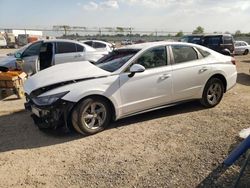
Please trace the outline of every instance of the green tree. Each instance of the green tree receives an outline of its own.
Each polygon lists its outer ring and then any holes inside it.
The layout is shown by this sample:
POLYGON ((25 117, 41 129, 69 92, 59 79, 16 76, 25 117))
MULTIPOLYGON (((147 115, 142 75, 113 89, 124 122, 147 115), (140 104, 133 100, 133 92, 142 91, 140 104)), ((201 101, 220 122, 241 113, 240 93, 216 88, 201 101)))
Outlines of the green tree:
POLYGON ((204 28, 200 26, 199 26, 191 33, 194 34, 203 34, 204 32, 204 28))
POLYGON ((182 31, 180 31, 174 36, 177 37, 182 37, 184 35, 182 31))

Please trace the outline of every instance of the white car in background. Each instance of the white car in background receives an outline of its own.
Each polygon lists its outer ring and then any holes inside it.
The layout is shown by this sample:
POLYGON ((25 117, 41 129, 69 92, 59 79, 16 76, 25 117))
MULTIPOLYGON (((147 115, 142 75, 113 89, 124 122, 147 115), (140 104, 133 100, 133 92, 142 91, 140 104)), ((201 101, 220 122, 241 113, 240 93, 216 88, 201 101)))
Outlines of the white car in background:
POLYGON ((106 52, 107 55, 110 51, 111 53, 115 47, 115 44, 112 44, 104 41, 96 40, 82 40, 84 41, 80 41, 80 42, 88 45, 92 47, 98 51, 105 52, 106 52))
POLYGON ((4 36, 0 34, 0 48, 7 47, 7 42, 4 36))
POLYGON ((72 64, 64 64, 52 67, 38 73, 31 77, 26 81, 24 86, 27 99, 26 108, 32 111, 32 116, 36 124, 41 128, 56 128, 63 125, 67 127, 71 125, 80 133, 85 134, 93 134, 102 131, 108 126, 111 119, 115 120, 141 113, 170 106, 185 101, 198 99, 206 107, 213 107, 220 103, 224 93, 236 84, 237 73, 235 64, 235 60, 231 57, 220 54, 207 48, 195 44, 172 42, 156 42, 152 43, 144 43, 129 46, 115 50, 108 55, 99 60, 96 65, 86 62, 80 62, 72 64))
POLYGON ((235 55, 246 55, 248 54, 250 50, 250 46, 247 42, 243 41, 235 41, 234 45, 235 47, 235 55))
POLYGON ((26 46, 21 49, 23 50, 19 50, 13 55, 15 56, 10 56, 0 61, 0 66, 3 66, 12 69, 20 68, 24 71, 29 75, 35 74, 36 73, 51 66, 59 64, 66 63, 81 61, 82 62, 86 60, 94 63, 102 57, 103 57, 105 53, 99 52, 93 48, 85 44, 75 41, 71 40, 57 39, 50 40, 40 40, 26 46), (21 64, 16 65, 16 59, 18 59, 21 64))

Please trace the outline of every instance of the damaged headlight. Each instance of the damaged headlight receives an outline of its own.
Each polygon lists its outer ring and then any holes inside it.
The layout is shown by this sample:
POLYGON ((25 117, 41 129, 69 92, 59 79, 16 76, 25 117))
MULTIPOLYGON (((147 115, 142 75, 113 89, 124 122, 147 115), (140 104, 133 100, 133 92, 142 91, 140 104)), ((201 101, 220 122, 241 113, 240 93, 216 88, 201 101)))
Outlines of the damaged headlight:
POLYGON ((67 92, 64 92, 56 94, 45 96, 32 98, 32 100, 36 105, 41 106, 45 106, 50 105, 54 103, 58 100, 60 99, 68 93, 70 91, 65 91, 67 92))

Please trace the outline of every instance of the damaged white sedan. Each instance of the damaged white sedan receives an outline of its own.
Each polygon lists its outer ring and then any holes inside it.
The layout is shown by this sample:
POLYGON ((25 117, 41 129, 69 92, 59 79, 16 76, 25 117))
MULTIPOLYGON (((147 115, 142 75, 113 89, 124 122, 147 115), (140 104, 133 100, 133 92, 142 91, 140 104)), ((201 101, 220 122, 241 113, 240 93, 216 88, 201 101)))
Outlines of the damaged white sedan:
POLYGON ((27 80, 25 84, 25 89, 27 101, 25 107, 32 112, 32 117, 39 128, 56 128, 62 126, 69 128, 72 127, 81 134, 93 134, 104 130, 109 124, 111 120, 117 120, 129 116, 173 105, 185 101, 198 99, 206 107, 213 107, 220 103, 224 93, 236 84, 237 73, 235 64, 235 60, 231 57, 222 55, 207 48, 194 44, 167 42, 155 42, 132 45, 115 50, 108 55, 102 58, 94 65, 88 62, 83 63, 79 62, 57 65, 39 72, 27 80))

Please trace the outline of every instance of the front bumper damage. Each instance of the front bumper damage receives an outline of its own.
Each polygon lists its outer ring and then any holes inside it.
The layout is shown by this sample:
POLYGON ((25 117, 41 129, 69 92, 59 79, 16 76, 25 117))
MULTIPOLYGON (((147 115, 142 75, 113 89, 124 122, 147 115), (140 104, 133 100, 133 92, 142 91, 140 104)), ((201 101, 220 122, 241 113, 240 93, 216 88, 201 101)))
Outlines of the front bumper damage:
POLYGON ((60 99, 53 104, 49 106, 39 106, 33 103, 31 99, 24 104, 26 110, 28 110, 32 112, 31 116, 34 121, 35 124, 41 129, 49 128, 56 129, 60 127, 65 127, 68 131, 70 128, 70 119, 71 110, 72 110, 75 103, 67 101, 60 99))

